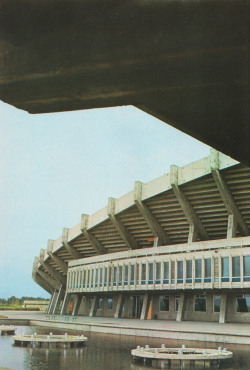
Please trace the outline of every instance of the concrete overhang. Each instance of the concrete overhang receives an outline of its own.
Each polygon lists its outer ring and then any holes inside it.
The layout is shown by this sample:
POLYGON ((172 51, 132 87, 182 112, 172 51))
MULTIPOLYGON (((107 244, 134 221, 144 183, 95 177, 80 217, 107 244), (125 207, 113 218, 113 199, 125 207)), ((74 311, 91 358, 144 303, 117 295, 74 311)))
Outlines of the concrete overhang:
POLYGON ((167 123, 246 164, 250 164, 249 143, 249 0, 201 0, 191 1, 130 0, 126 1, 110 0, 101 1, 97 0, 45 0, 41 1, 29 0, 1 0, 0 45, 1 60, 0 73, 0 98, 5 102, 31 113, 42 113, 127 105, 133 105, 161 119, 167 123))

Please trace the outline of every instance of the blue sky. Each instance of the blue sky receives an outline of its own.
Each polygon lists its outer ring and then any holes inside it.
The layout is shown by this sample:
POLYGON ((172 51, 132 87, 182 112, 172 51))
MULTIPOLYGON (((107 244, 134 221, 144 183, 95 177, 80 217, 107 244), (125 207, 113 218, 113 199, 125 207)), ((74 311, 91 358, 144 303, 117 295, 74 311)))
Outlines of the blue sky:
POLYGON ((47 239, 56 239, 61 235, 63 227, 70 228, 79 223, 82 213, 90 214, 106 206, 108 197, 117 198, 132 190, 136 181, 147 182, 168 172, 171 164, 182 166, 209 155, 209 147, 175 129, 163 122, 131 106, 48 114, 32 115, 0 102, 0 169, 1 173, 0 192, 0 298, 6 298, 14 295, 18 297, 25 296, 48 297, 47 293, 34 282, 31 277, 34 257, 39 255, 41 248, 47 248, 47 239))

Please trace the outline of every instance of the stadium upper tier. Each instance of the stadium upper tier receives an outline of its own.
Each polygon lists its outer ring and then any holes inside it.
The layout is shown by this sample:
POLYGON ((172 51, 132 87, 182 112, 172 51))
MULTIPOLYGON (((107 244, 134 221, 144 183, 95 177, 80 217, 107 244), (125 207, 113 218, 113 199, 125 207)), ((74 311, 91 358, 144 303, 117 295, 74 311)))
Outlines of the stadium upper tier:
POLYGON ((54 241, 49 239, 47 250, 41 249, 40 258, 36 258, 33 268, 33 277, 36 282, 49 292, 61 284, 65 285, 69 261, 98 255, 157 246, 174 245, 198 241, 222 239, 249 235, 250 225, 250 215, 249 211, 250 197, 250 168, 212 149, 209 156, 183 167, 172 166, 169 173, 147 183, 135 182, 135 189, 118 199, 108 198, 108 205, 91 215, 82 214, 81 222, 71 229, 64 228, 61 237, 54 241))

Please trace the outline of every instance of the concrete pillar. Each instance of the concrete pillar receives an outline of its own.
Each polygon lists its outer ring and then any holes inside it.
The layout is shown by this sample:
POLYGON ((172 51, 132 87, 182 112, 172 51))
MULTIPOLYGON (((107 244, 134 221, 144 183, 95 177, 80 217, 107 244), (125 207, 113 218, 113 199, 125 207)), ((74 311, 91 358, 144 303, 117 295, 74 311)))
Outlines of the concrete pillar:
POLYGON ((124 296, 123 294, 119 294, 116 307, 115 311, 114 318, 120 318, 122 314, 122 311, 124 303, 124 296))
POLYGON ((66 293, 64 299, 61 310, 60 314, 63 315, 65 315, 67 311, 67 307, 69 302, 70 297, 70 293, 66 293))
POLYGON ((73 312, 72 311, 72 316, 77 316, 81 303, 82 299, 82 295, 77 295, 76 300, 74 303, 73 312))
POLYGON ((148 311, 150 303, 150 298, 148 293, 145 293, 143 299, 143 303, 141 313, 140 319, 142 320, 146 320, 147 318, 148 311))
POLYGON ((59 293, 57 289, 55 289, 53 295, 51 299, 51 303, 50 306, 48 310, 48 314, 53 314, 53 312, 56 301, 58 294, 59 293))
POLYGON ((155 294, 153 294, 151 300, 152 298, 151 314, 151 320, 153 320, 157 319, 157 315, 159 311, 159 296, 155 294))
POLYGON ((57 295, 56 301, 54 305, 53 314, 56 314, 59 308, 61 302, 63 298, 65 293, 64 292, 63 286, 61 285, 60 289, 57 295))
POLYGON ((183 321, 184 317, 185 309, 186 296, 185 293, 182 293, 180 296, 179 307, 178 305, 178 310, 176 318, 176 321, 183 321))
POLYGON ((222 293, 224 294, 221 294, 221 303, 220 308, 219 323, 226 323, 227 307, 227 303, 228 297, 226 293, 222 293))
POLYGON ((96 314, 98 303, 98 297, 95 295, 93 298, 93 300, 90 311, 89 316, 90 317, 94 317, 96 314))

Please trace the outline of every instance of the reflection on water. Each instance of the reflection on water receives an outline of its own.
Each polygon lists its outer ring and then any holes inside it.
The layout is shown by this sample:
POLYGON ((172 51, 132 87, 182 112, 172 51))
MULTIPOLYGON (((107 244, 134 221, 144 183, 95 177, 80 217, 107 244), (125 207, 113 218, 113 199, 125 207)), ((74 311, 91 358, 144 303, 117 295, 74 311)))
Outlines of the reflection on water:
MULTIPOLYGON (((88 340, 84 347, 76 348, 56 348, 14 347, 12 336, 0 336, 0 368, 8 368, 16 370, 73 370, 77 369, 94 370, 98 369, 105 370, 125 370, 129 369, 138 370, 145 370, 152 369, 149 365, 137 364, 132 363, 130 351, 138 345, 143 346, 147 344, 153 347, 160 347, 162 343, 169 347, 180 347, 183 343, 188 347, 211 348, 225 347, 233 352, 234 356, 227 370, 250 370, 250 355, 249 346, 229 344, 207 343, 202 342, 170 340, 151 338, 142 338, 131 336, 122 336, 106 334, 90 333, 81 333, 87 336, 88 340)), ((24 333, 29 334, 36 332, 39 334, 49 334, 52 329, 39 327, 18 327, 16 334, 24 333)), ((57 330, 53 329, 53 334, 64 334, 66 330, 57 330)), ((80 332, 67 330, 68 334, 80 335, 80 332)))

